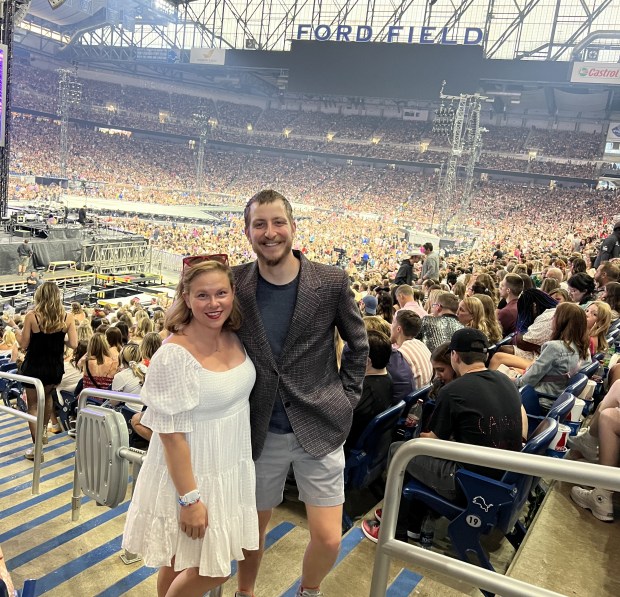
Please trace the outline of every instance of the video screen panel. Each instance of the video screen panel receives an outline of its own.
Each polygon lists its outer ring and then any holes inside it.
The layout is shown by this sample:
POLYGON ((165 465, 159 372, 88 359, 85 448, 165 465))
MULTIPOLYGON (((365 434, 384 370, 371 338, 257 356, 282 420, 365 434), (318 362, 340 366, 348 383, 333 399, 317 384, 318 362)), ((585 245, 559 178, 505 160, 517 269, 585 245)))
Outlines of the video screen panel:
POLYGON ((446 94, 475 93, 478 89, 483 60, 482 46, 388 43, 365 43, 298 40, 292 42, 288 87, 289 91, 302 93, 421 100, 437 100, 443 79, 447 82, 445 90, 446 94))

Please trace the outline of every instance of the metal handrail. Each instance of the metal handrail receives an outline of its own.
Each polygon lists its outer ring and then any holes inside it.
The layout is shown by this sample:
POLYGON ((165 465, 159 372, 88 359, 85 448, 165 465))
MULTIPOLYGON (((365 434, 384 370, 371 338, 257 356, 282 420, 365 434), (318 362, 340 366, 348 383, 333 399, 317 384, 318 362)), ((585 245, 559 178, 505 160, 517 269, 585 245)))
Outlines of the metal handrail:
POLYGON ((43 384, 39 379, 27 376, 5 372, 0 372, 0 379, 5 379, 18 382, 29 385, 33 385, 37 393, 37 412, 36 416, 0 404, 0 411, 25 420, 36 425, 34 441, 34 452, 32 490, 32 495, 38 495, 39 493, 41 467, 42 447, 42 440, 44 433, 45 395, 43 384))
MULTIPOLYGON (((113 391, 94 388, 87 388, 82 391, 79 396, 77 409, 78 415, 86 403, 87 398, 95 398, 103 400, 116 400, 127 403, 144 404, 141 398, 137 395, 113 391)), ((79 518, 81 505, 81 487, 79 481, 77 457, 74 464, 74 472, 72 496, 71 506, 72 514, 72 521, 76 522, 79 518)), ((127 448, 121 448, 119 455, 134 464, 142 465, 144 457, 144 452, 127 448)))
POLYGON ((420 455, 427 455, 448 460, 554 479, 612 490, 620 492, 620 469, 593 464, 547 457, 434 439, 414 439, 403 444, 394 454, 388 472, 382 519, 377 548, 370 592, 370 597, 383 597, 386 593, 390 561, 394 557, 419 565, 505 597, 521 597, 525 595, 536 597, 557 597, 561 594, 526 583, 462 561, 396 540, 395 534, 405 469, 411 458, 420 455))

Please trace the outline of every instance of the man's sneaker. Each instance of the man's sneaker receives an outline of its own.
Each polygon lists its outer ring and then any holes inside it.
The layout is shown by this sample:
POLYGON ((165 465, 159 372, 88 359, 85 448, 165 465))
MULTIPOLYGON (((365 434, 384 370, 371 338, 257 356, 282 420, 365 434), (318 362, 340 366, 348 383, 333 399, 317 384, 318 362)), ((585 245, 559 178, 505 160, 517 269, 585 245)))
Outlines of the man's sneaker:
POLYGON ((363 520, 362 522, 361 529, 364 535, 370 540, 377 544, 378 538, 380 527, 380 522, 376 520, 363 520))
POLYGON ((421 533, 419 532, 415 532, 408 530, 407 533, 407 538, 410 539, 408 540, 419 541, 421 537, 421 533))
POLYGON ((598 463, 598 439, 587 431, 576 436, 569 437, 567 443, 568 447, 572 450, 580 452, 584 457, 587 460, 594 463, 598 463))
POLYGON ((304 588, 300 586, 296 594, 296 597, 324 597, 324 594, 318 589, 312 589, 304 588))
POLYGON ((374 510, 374 515, 377 521, 381 522, 382 520, 382 508, 378 508, 374 510))
POLYGON ((591 510, 592 514, 598 519, 605 522, 612 522, 614 519, 612 495, 612 491, 602 490, 596 488, 589 490, 576 486, 571 489, 571 497, 576 504, 583 508, 591 510))
POLYGON ((235 593, 235 597, 254 597, 254 595, 250 593, 243 591, 236 591, 235 593))
MULTIPOLYGON (((25 458, 31 461, 34 461, 34 446, 28 448, 24 454, 24 458, 25 458)), ((44 456, 42 452, 41 457, 41 462, 44 462, 44 456)))

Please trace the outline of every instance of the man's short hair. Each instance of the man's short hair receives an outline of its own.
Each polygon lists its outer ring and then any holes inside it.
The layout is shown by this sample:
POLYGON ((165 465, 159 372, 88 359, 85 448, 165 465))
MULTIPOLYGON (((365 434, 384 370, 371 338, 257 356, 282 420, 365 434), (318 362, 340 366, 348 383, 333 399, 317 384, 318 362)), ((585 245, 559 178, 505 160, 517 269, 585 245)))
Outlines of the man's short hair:
POLYGON ((392 351, 391 343, 389 337, 384 333, 374 330, 369 330, 367 333, 369 345, 369 358, 374 369, 382 369, 386 367, 391 357, 392 351))
POLYGON ((254 203, 261 205, 275 202, 279 200, 283 202, 289 223, 293 224, 293 211, 290 202, 280 193, 271 189, 261 190, 249 199, 244 209, 244 215, 245 229, 249 228, 250 222, 250 211, 251 207, 254 203))
POLYGON ((404 284, 402 284, 397 287, 395 291, 395 296, 403 295, 406 296, 413 296, 413 289, 410 285, 404 284))
POLYGON ((609 261, 604 261, 600 266, 600 272, 605 274, 609 282, 618 281, 620 278, 620 268, 613 263, 609 261))
POLYGON ((520 275, 514 274, 507 274, 503 280, 510 291, 513 295, 518 296, 523 292, 524 286, 524 282, 520 275))
POLYGON ((424 244, 423 247, 426 251, 432 252, 433 250, 433 244, 429 242, 428 242, 424 244))
POLYGON ((396 314, 396 323, 401 327, 404 334, 407 338, 416 338, 420 331, 422 326, 422 319, 414 311, 401 309, 396 314))
POLYGON ((436 301, 443 309, 451 311, 455 313, 458 309, 459 300, 457 296, 451 292, 446 291, 438 294, 436 301))

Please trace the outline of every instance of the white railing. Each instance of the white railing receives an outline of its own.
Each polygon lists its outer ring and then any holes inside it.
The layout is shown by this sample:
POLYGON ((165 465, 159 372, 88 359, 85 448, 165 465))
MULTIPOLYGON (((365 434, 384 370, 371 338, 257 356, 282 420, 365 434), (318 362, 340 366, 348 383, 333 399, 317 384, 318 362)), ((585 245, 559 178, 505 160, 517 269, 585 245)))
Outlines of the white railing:
POLYGON ((414 439, 403 444, 396 452, 389 467, 381 525, 370 592, 370 597, 385 597, 391 558, 398 558, 412 564, 424 567, 505 597, 559 597, 559 593, 538 587, 456 559, 396 540, 395 534, 405 470, 408 463, 415 456, 424 455, 487 467, 516 472, 539 477, 551 478, 577 484, 604 488, 614 491, 620 491, 620 469, 588 463, 564 460, 434 439, 414 439))
POLYGON ((0 379, 4 379, 34 386, 37 393, 37 412, 36 416, 21 411, 1 404, 0 411, 25 420, 36 425, 34 441, 34 455, 33 468, 32 495, 39 495, 39 491, 41 467, 42 447, 42 439, 45 431, 44 426, 45 396, 43 385, 40 380, 35 378, 6 372, 0 372, 0 379))

